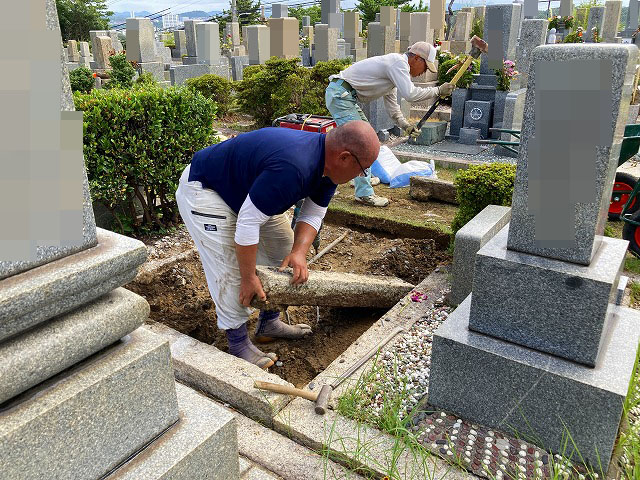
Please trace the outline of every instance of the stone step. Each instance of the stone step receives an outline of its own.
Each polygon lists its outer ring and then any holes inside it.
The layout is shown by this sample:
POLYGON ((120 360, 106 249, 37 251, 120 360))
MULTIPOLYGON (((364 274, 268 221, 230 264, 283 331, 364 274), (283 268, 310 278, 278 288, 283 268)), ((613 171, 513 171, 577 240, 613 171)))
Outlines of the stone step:
POLYGON ((0 357, 2 364, 0 371, 0 404, 4 402, 112 344, 142 325, 149 315, 149 306, 145 299, 123 288, 119 288, 74 311, 51 320, 0 344, 0 357))
POLYGON ((176 383, 176 390, 180 420, 136 456, 107 477, 107 480, 171 479, 176 480, 233 480, 239 478, 238 443, 236 420, 233 414, 219 405, 186 386, 176 383))
POLYGON ((97 229, 98 245, 94 247, 13 276, 0 281, 0 342, 55 316, 66 313, 131 281, 135 278, 138 266, 144 263, 147 254, 145 245, 137 240, 102 229, 97 229))
POLYGON ((279 272, 277 268, 271 267, 257 266, 257 273, 262 283, 267 299, 264 303, 254 298, 252 306, 263 309, 276 308, 280 306, 303 305, 329 306, 336 307, 369 307, 384 308, 393 306, 412 289, 413 285, 395 277, 362 275, 338 272, 310 271, 308 280, 305 284, 298 286, 290 285, 291 273, 287 272, 279 272))
POLYGON ((65 478, 79 480, 100 478, 108 473, 146 445, 178 420, 178 408, 168 342, 140 327, 121 341, 2 405, 0 412, 0 456, 3 460, 2 474, 3 478, 39 479, 65 478))

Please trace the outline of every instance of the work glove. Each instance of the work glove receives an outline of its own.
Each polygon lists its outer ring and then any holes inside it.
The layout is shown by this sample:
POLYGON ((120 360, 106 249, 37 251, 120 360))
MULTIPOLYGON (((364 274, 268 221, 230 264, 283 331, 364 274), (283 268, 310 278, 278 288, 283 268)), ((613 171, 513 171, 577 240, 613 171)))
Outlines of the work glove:
POLYGON ((404 131, 405 135, 406 135, 414 139, 416 139, 421 133, 421 129, 419 129, 415 126, 414 125, 410 125, 406 127, 404 131))
POLYGON ((443 97, 447 97, 450 96, 455 88, 456 87, 452 84, 447 82, 448 83, 444 83, 438 87, 438 92, 439 96, 443 97))

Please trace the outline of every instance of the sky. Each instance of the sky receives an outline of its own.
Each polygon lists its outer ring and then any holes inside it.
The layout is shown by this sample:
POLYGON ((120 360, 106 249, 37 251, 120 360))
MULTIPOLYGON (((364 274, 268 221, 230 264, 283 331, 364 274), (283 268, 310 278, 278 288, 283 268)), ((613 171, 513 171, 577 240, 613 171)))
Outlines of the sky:
MULTIPOLYGON (((117 12, 141 11, 145 10, 153 13, 161 10, 165 8, 171 7, 171 13, 180 13, 193 10, 216 11, 221 11, 229 8, 230 3, 229 0, 225 1, 195 0, 107 0, 107 5, 110 10, 117 12)), ((456 3, 462 3, 469 6, 478 6, 486 3, 481 0, 457 0, 456 3)), ((357 0, 342 0, 341 4, 342 8, 353 8, 357 0)), ((282 3, 294 4, 299 3, 305 0, 287 0, 282 3)), ((275 2, 277 0, 262 0, 262 4, 275 2)), ((541 4, 540 10, 546 9, 547 1, 541 4)), ((559 1, 552 1, 552 6, 559 6, 559 1)), ((501 1, 491 1, 488 3, 507 3, 503 0, 501 1)), ((578 0, 574 0, 574 6, 583 2, 578 0)), ((627 7, 629 0, 623 0, 623 5, 627 7)), ((412 1, 412 3, 417 3, 417 1, 412 1)))

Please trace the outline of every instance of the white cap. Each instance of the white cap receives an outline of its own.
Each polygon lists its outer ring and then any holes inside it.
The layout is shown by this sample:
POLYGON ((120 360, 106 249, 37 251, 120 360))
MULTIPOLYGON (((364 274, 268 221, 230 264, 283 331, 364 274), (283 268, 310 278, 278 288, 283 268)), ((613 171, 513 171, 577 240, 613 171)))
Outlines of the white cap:
POLYGON ((417 42, 411 46, 408 51, 419 56, 425 60, 428 70, 434 73, 437 73, 437 69, 435 66, 434 62, 436 58, 436 48, 429 43, 425 42, 417 42))

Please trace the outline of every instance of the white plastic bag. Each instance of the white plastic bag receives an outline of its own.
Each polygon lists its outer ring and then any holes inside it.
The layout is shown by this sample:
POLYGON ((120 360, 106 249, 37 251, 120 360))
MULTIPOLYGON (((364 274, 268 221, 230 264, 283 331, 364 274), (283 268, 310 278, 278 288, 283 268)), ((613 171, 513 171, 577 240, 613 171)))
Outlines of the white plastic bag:
POLYGON ((410 182, 410 177, 415 176, 424 176, 436 178, 434 161, 432 159, 431 163, 417 160, 412 160, 402 164, 393 172, 390 183, 390 188, 396 188, 409 186, 410 182))
POLYGON ((379 178, 382 183, 389 184, 393 173, 401 164, 390 149, 386 146, 381 146, 378 157, 371 167, 371 175, 379 178))

